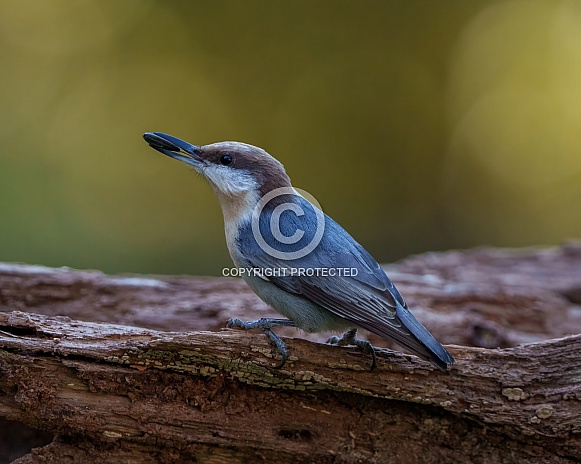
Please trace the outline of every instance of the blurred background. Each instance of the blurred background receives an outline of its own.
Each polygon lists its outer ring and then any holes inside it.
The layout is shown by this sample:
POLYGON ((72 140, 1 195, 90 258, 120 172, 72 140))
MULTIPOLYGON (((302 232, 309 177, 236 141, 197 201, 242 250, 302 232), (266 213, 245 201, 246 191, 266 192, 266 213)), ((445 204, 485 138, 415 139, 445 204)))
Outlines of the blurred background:
POLYGON ((581 233, 581 2, 570 1, 305 1, 198 1, 98 0, 15 1, 0 0, 0 260, 123 272, 219 275, 229 263, 219 205, 209 187, 187 167, 150 149, 140 136, 145 131, 163 131, 200 145, 231 139, 261 146, 283 162, 295 185, 311 193, 327 212, 383 263, 415 253, 483 245, 506 246, 551 245, 581 233))

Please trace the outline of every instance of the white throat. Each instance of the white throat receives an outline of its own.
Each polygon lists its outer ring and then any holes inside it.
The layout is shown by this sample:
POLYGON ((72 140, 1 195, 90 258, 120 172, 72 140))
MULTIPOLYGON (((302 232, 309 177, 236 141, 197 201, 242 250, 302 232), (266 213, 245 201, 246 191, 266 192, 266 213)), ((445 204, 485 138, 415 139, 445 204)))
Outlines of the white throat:
POLYGON ((235 195, 259 189, 259 186, 253 176, 249 173, 243 170, 236 170, 224 165, 217 165, 213 164, 203 168, 201 172, 211 183, 215 189, 226 195, 235 195))

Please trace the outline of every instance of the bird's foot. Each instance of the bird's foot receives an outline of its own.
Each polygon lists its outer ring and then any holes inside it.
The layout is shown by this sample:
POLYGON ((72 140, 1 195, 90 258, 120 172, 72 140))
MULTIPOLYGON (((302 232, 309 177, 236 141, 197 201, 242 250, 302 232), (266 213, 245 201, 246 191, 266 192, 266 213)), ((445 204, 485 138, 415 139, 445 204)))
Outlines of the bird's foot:
POLYGON ((280 369, 285 365, 287 358, 287 348, 285 343, 271 330, 273 327, 286 326, 294 327, 295 326, 294 322, 288 319, 264 318, 254 321, 244 321, 233 318, 227 321, 226 326, 228 328, 237 328, 245 330, 260 329, 264 331, 275 345, 282 359, 278 365, 273 368, 280 369))
POLYGON ((372 365, 370 371, 373 371, 376 367, 376 354, 374 348, 369 341, 356 338, 357 328, 351 328, 343 334, 341 338, 334 336, 330 337, 326 342, 333 345, 342 346, 350 346, 348 345, 356 346, 364 352, 370 354, 372 357, 372 365))

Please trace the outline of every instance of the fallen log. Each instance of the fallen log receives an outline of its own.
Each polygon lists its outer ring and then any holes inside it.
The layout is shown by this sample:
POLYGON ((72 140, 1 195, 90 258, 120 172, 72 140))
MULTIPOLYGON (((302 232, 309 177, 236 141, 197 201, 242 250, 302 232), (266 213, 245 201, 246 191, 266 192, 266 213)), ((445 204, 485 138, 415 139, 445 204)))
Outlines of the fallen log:
POLYGON ((576 244, 554 249, 504 250, 489 249, 421 255, 389 267, 389 272, 419 319, 443 342, 457 344, 449 348, 458 362, 444 374, 414 356, 385 349, 378 353, 379 369, 369 373, 370 359, 355 349, 326 346, 293 331, 284 331, 289 349, 291 358, 283 370, 274 370, 277 354, 263 334, 221 329, 228 317, 254 318, 272 314, 239 280, 219 278, 106 276, 101 273, 5 264, 0 267, 0 417, 50 433, 52 442, 18 459, 19 463, 62 462, 65 455, 77 462, 378 462, 575 462, 581 458, 581 386, 578 374, 581 337, 581 324, 577 295, 581 287, 581 261, 576 244))

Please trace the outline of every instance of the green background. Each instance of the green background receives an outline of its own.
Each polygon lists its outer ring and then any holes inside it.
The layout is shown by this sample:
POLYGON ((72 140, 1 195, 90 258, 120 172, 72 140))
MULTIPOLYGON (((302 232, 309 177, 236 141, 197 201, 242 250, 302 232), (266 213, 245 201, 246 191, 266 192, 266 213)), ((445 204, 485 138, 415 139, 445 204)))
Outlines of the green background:
POLYGON ((581 234, 581 2, 573 1, 195 1, 1 1, 0 7, 0 260, 121 272, 217 274, 229 263, 218 202, 206 184, 186 167, 150 149, 140 137, 144 131, 163 131, 198 144, 234 139, 260 146, 283 162, 295 185, 306 190, 380 261, 392 261, 418 252, 485 245, 510 246, 553 244, 581 234))

